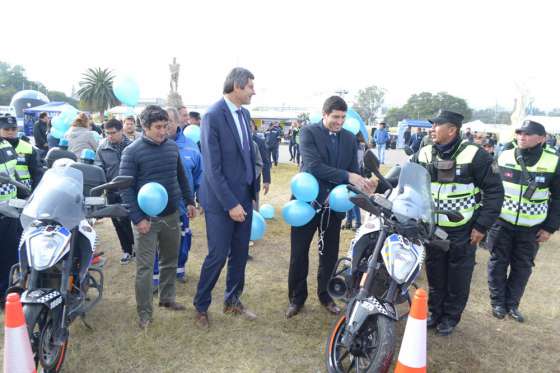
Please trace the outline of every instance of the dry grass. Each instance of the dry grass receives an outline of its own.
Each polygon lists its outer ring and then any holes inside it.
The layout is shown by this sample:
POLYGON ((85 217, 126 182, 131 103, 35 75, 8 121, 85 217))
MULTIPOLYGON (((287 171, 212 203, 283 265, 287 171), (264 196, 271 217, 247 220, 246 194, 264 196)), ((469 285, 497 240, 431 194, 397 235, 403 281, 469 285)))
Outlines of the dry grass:
MULTIPOLYGON (((261 202, 273 203, 277 210, 277 218, 269 222, 264 241, 258 242, 252 250, 255 260, 248 263, 244 303, 258 314, 258 321, 250 322, 221 313, 224 275, 213 292, 214 301, 210 309, 212 326, 208 333, 195 329, 192 303, 202 261, 206 254, 204 219, 198 218, 193 225, 194 237, 187 270, 188 284, 177 284, 178 301, 189 306, 187 313, 173 313, 156 308, 154 325, 145 333, 137 328, 134 295, 134 265, 122 266, 117 263, 121 253, 111 224, 107 219, 96 227, 102 238, 102 249, 107 255, 105 298, 87 317, 96 330, 90 332, 78 321, 71 327, 69 351, 64 366, 66 372, 324 372, 324 347, 327 335, 334 319, 320 307, 315 295, 317 259, 317 250, 311 250, 310 296, 304 313, 288 321, 283 315, 287 304, 287 275, 289 259, 289 228, 280 218, 280 209, 289 194, 289 178, 297 171, 293 165, 283 165, 273 170, 273 189, 261 202)), ((519 325, 511 320, 496 320, 490 316, 486 278, 487 252, 482 250, 478 253, 470 300, 462 322, 452 336, 444 338, 429 333, 428 368, 433 372, 557 372, 560 353, 560 301, 560 276, 557 268, 560 263, 560 254, 557 248, 559 240, 555 235, 553 242, 543 246, 537 260, 537 267, 526 292, 522 308, 529 321, 519 325)), ((345 253, 351 234, 343 231, 341 253, 345 253)), ((402 335, 404 324, 400 324, 398 335, 402 335)))

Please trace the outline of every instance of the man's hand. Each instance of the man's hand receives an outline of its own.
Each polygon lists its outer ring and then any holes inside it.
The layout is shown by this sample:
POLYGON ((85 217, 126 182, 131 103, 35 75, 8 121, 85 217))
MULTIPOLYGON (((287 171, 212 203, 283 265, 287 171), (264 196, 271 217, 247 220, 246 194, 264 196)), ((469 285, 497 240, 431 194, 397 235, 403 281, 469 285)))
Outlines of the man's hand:
POLYGON ((188 205, 187 208, 187 214, 190 220, 196 217, 196 207, 193 205, 188 205))
POLYGON ((146 234, 150 231, 151 225, 150 221, 146 219, 142 219, 137 225, 136 223, 136 227, 139 233, 142 234, 146 234))
POLYGON ((237 205, 233 208, 229 210, 229 215, 231 219, 237 222, 243 222, 245 221, 245 217, 247 214, 243 208, 239 203, 238 205, 237 205))
POLYGON ((374 182, 357 174, 349 172, 348 175, 350 184, 354 185, 356 187, 362 191, 367 194, 372 194, 375 190, 376 186, 375 186, 374 182))
POLYGON ((549 239, 551 235, 548 231, 541 229, 537 232, 536 238, 537 236, 537 242, 541 243, 545 242, 549 239))
POLYGON ((484 238, 485 234, 480 232, 477 230, 473 228, 471 232, 470 238, 470 242, 472 245, 476 245, 484 238))
POLYGON ((271 183, 263 183, 263 185, 264 195, 265 195, 269 192, 270 184, 271 183))

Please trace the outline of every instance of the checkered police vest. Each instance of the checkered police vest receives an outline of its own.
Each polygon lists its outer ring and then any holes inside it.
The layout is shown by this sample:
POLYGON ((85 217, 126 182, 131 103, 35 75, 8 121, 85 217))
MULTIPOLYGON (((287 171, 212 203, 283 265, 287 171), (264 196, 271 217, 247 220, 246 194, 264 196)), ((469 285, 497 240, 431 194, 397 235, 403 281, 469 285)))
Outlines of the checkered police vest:
POLYGON ((543 222, 547 217, 550 192, 549 190, 550 182, 555 171, 559 160, 558 156, 548 151, 543 151, 539 160, 534 166, 526 166, 530 179, 534 180, 537 187, 530 199, 526 199, 523 195, 527 189, 528 181, 523 175, 521 167, 515 159, 515 148, 503 152, 498 159, 498 164, 503 183, 505 194, 500 216, 501 219, 514 225, 528 227, 533 227, 543 222))
MULTIPOLYGON (((456 211, 462 214, 463 219, 457 222, 451 222, 446 215, 440 214, 436 214, 436 223, 438 226, 451 228, 463 226, 470 221, 479 205, 480 195, 480 190, 474 185, 474 181, 472 177, 471 165, 479 147, 463 140, 458 149, 459 151, 451 158, 455 160, 455 176, 453 182, 437 182, 437 175, 432 174, 431 191, 432 196, 436 209, 447 211, 456 211)), ((430 170, 429 166, 432 162, 432 156, 433 152, 432 145, 426 145, 419 152, 418 159, 419 163, 430 170)))
MULTIPOLYGON (((0 140, 0 172, 8 175, 15 180, 15 167, 17 163, 17 155, 15 151, 8 141, 0 140)), ((17 190, 16 187, 10 184, 0 184, 0 202, 9 200, 15 198, 17 194, 17 190)))
POLYGON ((27 163, 26 155, 31 155, 33 151, 32 145, 20 139, 17 146, 15 150, 17 154, 17 163, 15 167, 15 171, 19 180, 19 181, 23 183, 29 187, 31 187, 31 177, 27 163))

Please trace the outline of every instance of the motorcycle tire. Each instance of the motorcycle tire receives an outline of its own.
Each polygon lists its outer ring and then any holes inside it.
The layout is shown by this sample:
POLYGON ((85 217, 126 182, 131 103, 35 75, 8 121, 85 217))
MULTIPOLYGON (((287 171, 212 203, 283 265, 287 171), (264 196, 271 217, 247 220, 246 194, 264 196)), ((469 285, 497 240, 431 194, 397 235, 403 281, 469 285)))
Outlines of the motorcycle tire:
POLYGON ((395 321, 381 315, 376 315, 369 318, 364 324, 358 334, 357 340, 362 341, 371 346, 362 344, 361 353, 355 355, 346 349, 341 340, 344 334, 346 323, 346 316, 342 316, 336 323, 331 332, 327 341, 326 350, 326 365, 329 373, 350 372, 384 373, 388 371, 393 358, 395 346, 395 321))
POLYGON ((34 357, 37 367, 42 367, 42 372, 47 373, 56 373, 60 372, 65 356, 68 340, 65 341, 60 347, 52 343, 52 339, 54 331, 54 324, 49 309, 40 304, 26 304, 23 308, 34 357))

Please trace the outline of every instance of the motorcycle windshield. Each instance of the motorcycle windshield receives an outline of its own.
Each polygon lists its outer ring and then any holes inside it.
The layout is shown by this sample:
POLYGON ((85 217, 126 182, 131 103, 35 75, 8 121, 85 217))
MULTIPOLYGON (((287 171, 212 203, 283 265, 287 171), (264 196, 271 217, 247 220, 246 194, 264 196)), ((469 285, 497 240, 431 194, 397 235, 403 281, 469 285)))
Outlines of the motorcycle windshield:
POLYGON ((51 220, 56 222, 69 229, 76 227, 81 220, 85 219, 85 213, 83 203, 83 176, 81 171, 71 167, 64 166, 51 168, 44 174, 42 180, 28 200, 22 212, 20 220, 25 230, 34 220, 51 220))
POLYGON ((433 229, 434 221, 434 211, 430 185, 431 181, 430 176, 425 168, 415 163, 408 162, 402 166, 397 189, 397 195, 393 200, 393 205, 392 212, 400 221, 405 222, 411 219, 429 224, 433 229))

